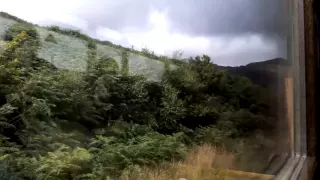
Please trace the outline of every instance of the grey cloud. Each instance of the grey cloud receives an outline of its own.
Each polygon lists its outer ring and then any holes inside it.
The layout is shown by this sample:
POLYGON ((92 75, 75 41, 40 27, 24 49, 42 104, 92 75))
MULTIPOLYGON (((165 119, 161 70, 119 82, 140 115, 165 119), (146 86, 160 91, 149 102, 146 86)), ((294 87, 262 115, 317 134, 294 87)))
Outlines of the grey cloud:
POLYGON ((79 16, 84 19, 88 21, 90 28, 96 28, 99 26, 104 26, 112 29, 117 30, 130 26, 144 28, 147 22, 149 7, 150 3, 146 0, 141 1, 125 0, 113 1, 111 5, 110 0, 106 1, 102 0, 92 0, 85 9, 83 9, 79 12, 79 16))
POLYGON ((237 53, 231 53, 227 55, 221 56, 210 56, 213 58, 211 58, 214 63, 224 66, 237 66, 249 64, 249 63, 254 62, 263 61, 275 58, 280 56, 277 56, 276 52, 275 52, 271 50, 263 49, 259 51, 255 51, 248 53, 239 52, 237 53))
POLYGON ((89 6, 80 13, 92 26, 103 25, 113 29, 121 29, 126 26, 132 26, 144 28, 147 22, 149 7, 152 6, 160 10, 167 9, 169 17, 172 22, 173 30, 183 32, 192 35, 222 35, 235 36, 248 33, 257 33, 269 36, 284 36, 285 18, 285 8, 284 1, 280 0, 173 0, 119 0, 111 4, 101 0, 91 1, 89 6))
MULTIPOLYGON (((239 54, 231 53, 224 56, 215 57, 218 63, 231 65, 246 64, 249 62, 263 60, 276 57, 286 57, 286 14, 285 16, 286 8, 284 0, 116 0, 92 0, 85 1, 86 5, 75 12, 76 16, 87 21, 89 26, 86 32, 95 37, 106 39, 97 35, 94 31, 99 27, 107 27, 114 30, 125 31, 130 27, 142 30, 146 29, 148 24, 148 16, 150 12, 150 7, 160 11, 167 11, 170 22, 170 31, 185 34, 191 36, 218 37, 245 37, 251 34, 258 34, 263 37, 263 41, 267 44, 274 44, 271 46, 277 46, 275 51, 270 51, 258 50, 252 53, 247 47, 243 47, 243 51, 239 54)), ((125 40, 122 42, 113 42, 125 45, 129 43, 125 40)), ((205 52, 209 55, 214 55, 214 52, 205 52)), ((196 54, 201 52, 193 52, 196 54)))
POLYGON ((237 35, 249 33, 256 33, 268 35, 276 35, 280 36, 284 35, 285 11, 284 1, 278 0, 208 0, 204 1, 182 0, 178 0, 182 2, 176 5, 177 7, 180 4, 180 8, 170 11, 170 16, 176 24, 185 30, 192 32, 196 34, 202 33, 204 34, 237 35), (193 2, 191 6, 187 5, 190 3, 183 3, 184 2, 193 2))
POLYGON ((88 8, 80 13, 89 23, 89 28, 94 28, 98 26, 105 26, 116 30, 120 30, 126 27, 130 26, 143 29, 147 26, 149 8, 153 7, 158 10, 167 10, 170 21, 171 31, 181 33, 181 32, 192 36, 202 35, 203 36, 245 36, 249 34, 259 34, 265 37, 266 42, 269 40, 277 43, 279 51, 277 55, 282 57, 286 57, 286 46, 285 42, 286 34, 286 8, 284 0, 160 0, 121 0, 115 1, 110 5, 109 1, 97 0, 93 0, 88 8))

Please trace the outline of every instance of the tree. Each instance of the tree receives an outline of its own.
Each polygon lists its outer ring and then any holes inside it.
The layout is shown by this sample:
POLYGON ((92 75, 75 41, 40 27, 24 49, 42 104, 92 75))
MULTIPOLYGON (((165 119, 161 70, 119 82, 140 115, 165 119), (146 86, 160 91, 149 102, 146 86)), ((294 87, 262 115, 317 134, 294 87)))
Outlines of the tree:
POLYGON ((183 55, 183 51, 181 50, 178 50, 174 51, 172 55, 172 59, 174 59, 181 60, 181 59, 183 55))
POLYGON ((28 24, 18 23, 11 26, 10 27, 6 32, 5 36, 5 40, 8 41, 12 41, 14 38, 16 36, 22 32, 24 31, 29 37, 30 35, 30 39, 33 39, 35 41, 36 45, 40 45, 40 39, 39 35, 37 31, 34 27, 34 26, 28 24))

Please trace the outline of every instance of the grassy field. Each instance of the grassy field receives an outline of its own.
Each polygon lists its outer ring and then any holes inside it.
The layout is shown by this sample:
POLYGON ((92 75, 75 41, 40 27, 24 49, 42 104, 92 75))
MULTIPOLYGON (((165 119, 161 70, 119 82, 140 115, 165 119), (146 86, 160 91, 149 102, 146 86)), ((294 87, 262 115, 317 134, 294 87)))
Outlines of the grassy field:
POLYGON ((131 53, 129 56, 129 72, 133 73, 134 74, 142 74, 149 78, 151 80, 155 80, 155 81, 159 80, 162 76, 163 75, 164 63, 160 61, 150 59, 146 57, 136 55, 131 53))
MULTIPOLYGON (((164 65, 163 62, 156 60, 150 59, 150 58, 139 55, 133 53, 129 53, 129 72, 133 74, 142 74, 149 78, 151 80, 156 80, 154 81, 160 80, 160 79, 163 74, 164 65)), ((97 51, 98 57, 102 57, 105 56, 110 57, 115 59, 119 66, 120 68, 121 58, 121 51, 118 49, 105 45, 98 44, 97 47, 97 51)))
POLYGON ((37 30, 40 36, 42 45, 41 49, 38 52, 38 57, 42 58, 51 62, 58 68, 62 68, 78 70, 83 70, 86 68, 87 48, 86 43, 82 40, 68 36, 59 34, 54 32, 51 32, 41 27, 37 27, 37 30), (57 43, 48 42, 43 40, 49 35, 50 32, 56 39, 57 43))
MULTIPOLYGON (((38 57, 42 58, 54 64, 56 67, 64 69, 70 69, 82 71, 86 68, 87 50, 87 41, 78 38, 65 35, 61 34, 51 31, 44 27, 36 27, 41 39, 42 46, 38 53, 38 57), (53 35, 57 42, 58 43, 54 43, 45 41, 45 39, 49 34, 53 35)), ((143 74, 151 80, 159 81, 163 73, 164 67, 163 61, 156 60, 140 55, 132 53, 129 53, 129 72, 135 74, 143 74)), ((97 44, 97 57, 109 57, 114 58, 121 68, 121 53, 120 49, 106 45, 102 44, 97 44)), ((5 40, 4 39, 5 33, 8 28, 17 22, 13 20, 7 19, 0 16, 0 40, 5 40)), ((0 41, 0 52, 5 42, 0 41)), ((169 67, 174 68, 174 64, 169 67)))

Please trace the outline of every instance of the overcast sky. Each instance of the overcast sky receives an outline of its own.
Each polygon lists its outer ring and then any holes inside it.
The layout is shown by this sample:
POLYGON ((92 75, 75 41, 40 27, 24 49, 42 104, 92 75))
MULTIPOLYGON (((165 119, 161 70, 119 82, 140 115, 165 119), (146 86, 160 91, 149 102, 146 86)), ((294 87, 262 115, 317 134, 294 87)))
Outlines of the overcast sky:
POLYGON ((278 57, 286 57, 285 23, 283 0, 0 0, 0 11, 4 11, 36 24, 43 25, 48 25, 52 24, 79 29, 93 37, 130 47, 133 45, 137 50, 145 46, 153 50, 158 54, 171 55, 172 51, 180 49, 184 51, 184 56, 192 56, 206 54, 212 58, 213 62, 222 65, 243 65, 255 61, 260 61, 278 57))

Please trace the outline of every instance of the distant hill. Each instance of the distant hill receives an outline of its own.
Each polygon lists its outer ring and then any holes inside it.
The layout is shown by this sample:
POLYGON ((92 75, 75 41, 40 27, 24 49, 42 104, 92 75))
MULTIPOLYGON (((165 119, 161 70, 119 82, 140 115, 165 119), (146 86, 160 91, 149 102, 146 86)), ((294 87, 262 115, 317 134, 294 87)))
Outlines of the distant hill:
POLYGON ((248 64, 244 66, 233 67, 227 66, 229 67, 220 67, 220 68, 228 71, 234 74, 238 75, 245 76, 255 83, 261 85, 265 87, 276 86, 280 79, 283 79, 289 72, 290 68, 290 62, 287 60, 280 58, 277 58, 273 59, 260 62, 256 62, 248 64))
POLYGON ((285 83, 285 78, 291 77, 291 65, 289 61, 281 58, 277 58, 273 59, 260 62, 256 62, 248 64, 244 66, 232 67, 220 67, 221 69, 226 70, 231 73, 237 75, 244 76, 251 80, 254 83, 260 85, 264 87, 264 91, 261 93, 265 99, 265 101, 269 107, 269 114, 276 118, 274 123, 278 129, 275 129, 275 134, 279 135, 279 137, 287 137, 288 133, 284 131, 289 129, 287 120, 288 116, 287 114, 286 95, 286 88, 293 88, 291 87, 286 87, 285 83))

